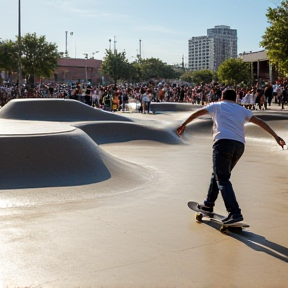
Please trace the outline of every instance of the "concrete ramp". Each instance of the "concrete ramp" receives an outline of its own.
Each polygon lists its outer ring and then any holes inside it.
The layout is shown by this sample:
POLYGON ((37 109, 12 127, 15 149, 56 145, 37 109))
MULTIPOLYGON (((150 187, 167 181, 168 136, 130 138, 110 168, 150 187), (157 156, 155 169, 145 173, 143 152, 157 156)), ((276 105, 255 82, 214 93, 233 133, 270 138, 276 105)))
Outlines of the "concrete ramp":
MULTIPOLYGON (((0 138, 0 145, 1 149, 0 154, 0 172, 1 178, 0 185, 0 189, 16 189, 48 187, 75 186, 99 183, 108 180, 114 176, 117 180, 121 169, 121 179, 124 180, 124 186, 119 185, 119 189, 125 189, 126 182, 137 186, 145 180, 145 169, 116 158, 102 150, 88 135, 81 130, 74 127, 62 125, 60 130, 57 122, 54 124, 42 122, 40 127, 40 123, 27 123, 25 132, 16 131, 15 135, 2 134, 0 138)), ((0 122, 7 125, 11 128, 7 122, 0 122)))
POLYGON ((203 106, 198 105, 194 105, 190 103, 169 102, 152 102, 150 106, 150 110, 154 113, 158 113, 170 111, 176 112, 176 111, 180 112, 181 111, 191 111, 197 110, 203 107, 203 106))
MULTIPOLYGON (((80 103, 63 100, 42 101, 30 100, 11 102, 1 110, 0 127, 0 283, 0 287, 40 287, 44 288, 89 287, 141 287, 145 288, 164 287, 198 288, 207 287, 265 287, 288 287, 287 267, 288 259, 288 221, 287 214, 288 188, 287 168, 288 150, 282 150, 273 138, 255 125, 247 124, 245 128, 248 137, 244 155, 234 169, 231 178, 245 221, 251 227, 241 233, 221 234, 215 222, 205 221, 196 224, 195 215, 187 206, 188 201, 203 201, 206 197, 212 170, 212 118, 202 117, 189 124, 182 138, 177 137, 175 130, 192 112, 144 114, 136 113, 127 115, 134 120, 124 121, 112 117, 117 115, 95 110, 80 103), (22 108, 18 110, 8 106, 14 104, 22 108), (188 145, 172 145, 184 141, 188 145)), ((287 119, 283 112, 276 116, 272 109, 254 115, 263 115, 279 135, 288 141, 287 119)), ((215 207, 215 212, 228 215, 220 194, 215 207)))
POLYGON ((133 122, 107 121, 96 121, 98 122, 88 123, 75 124, 75 127, 79 128, 89 135, 97 144, 104 144, 111 143, 126 142, 136 140, 145 140, 158 142, 166 144, 180 144, 184 142, 176 135, 175 131, 176 127, 165 126, 167 127, 162 127, 150 125, 145 125, 133 122))
POLYGON ((30 120, 39 121, 62 121, 66 122, 77 121, 125 121, 130 122, 131 120, 123 116, 114 113, 96 109, 78 101, 68 99, 42 98, 40 99, 13 99, 0 110, 0 119, 30 120))

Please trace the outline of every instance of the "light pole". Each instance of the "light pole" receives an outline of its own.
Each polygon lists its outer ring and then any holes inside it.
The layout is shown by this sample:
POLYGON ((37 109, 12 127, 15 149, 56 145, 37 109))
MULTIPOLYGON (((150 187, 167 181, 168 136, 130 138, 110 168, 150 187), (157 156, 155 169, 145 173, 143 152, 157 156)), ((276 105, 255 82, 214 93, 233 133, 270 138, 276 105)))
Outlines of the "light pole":
POLYGON ((84 56, 85 54, 85 60, 86 58, 85 63, 85 76, 86 78, 85 81, 86 79, 85 83, 87 83, 87 77, 88 79, 87 74, 87 67, 88 53, 83 53, 84 56))
POLYGON ((21 98, 21 94, 22 76, 21 59, 21 53, 22 55, 21 48, 21 0, 19 0, 18 3, 18 55, 18 85, 19 95, 21 98))
POLYGON ((94 60, 94 55, 100 51, 96 51, 91 54, 93 54, 93 58, 94 60))
MULTIPOLYGON (((91 80, 93 84, 93 70, 94 72, 95 70, 95 76, 94 78, 96 78, 96 82, 97 80, 97 66, 94 62, 95 68, 96 69, 94 70, 94 66, 91 70, 91 80)), ((96 53, 99 53, 99 51, 94 51, 96 52, 92 52, 93 56, 93 59, 95 59, 94 56, 96 53)))
POLYGON ((68 56, 67 43, 67 37, 68 31, 65 31, 65 55, 66 59, 68 56))
POLYGON ((114 36, 114 54, 116 50, 116 45, 117 41, 116 40, 116 36, 114 36))
MULTIPOLYGON (((68 31, 65 31, 65 56, 67 59, 68 55, 68 45, 67 41, 68 43, 67 36, 68 38, 67 34, 68 36, 68 31)), ((69 45, 71 45, 71 37, 72 37, 74 33, 72 32, 70 32, 70 38, 69 45)), ((75 55, 76 53, 76 47, 75 49, 75 55)), ((75 57, 76 59, 76 56, 75 57)))
POLYGON ((142 40, 140 38, 139 41, 139 58, 141 61, 141 55, 142 57, 141 52, 141 47, 142 49, 141 44, 142 40))

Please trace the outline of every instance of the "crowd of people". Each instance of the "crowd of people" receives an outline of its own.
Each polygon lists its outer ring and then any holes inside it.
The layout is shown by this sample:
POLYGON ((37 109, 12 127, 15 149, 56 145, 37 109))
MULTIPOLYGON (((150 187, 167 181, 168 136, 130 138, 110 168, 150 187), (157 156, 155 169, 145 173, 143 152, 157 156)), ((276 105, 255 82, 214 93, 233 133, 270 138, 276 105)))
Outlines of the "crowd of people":
POLYGON ((286 104, 287 106, 288 100, 288 84, 286 80, 282 82, 276 82, 273 84, 269 83, 263 88, 253 87, 249 89, 241 89, 237 94, 237 103, 249 109, 257 109, 261 110, 262 109, 266 110, 271 104, 273 100, 277 104, 283 109, 286 104))
MULTIPOLYGON (((80 83, 69 85, 54 83, 38 85, 33 88, 23 87, 21 90, 21 95, 16 85, 4 85, 0 87, 0 106, 2 107, 12 99, 20 97, 23 98, 49 98, 53 97, 58 98, 68 98, 77 100, 93 107, 110 111, 125 110, 128 103, 135 102, 139 104, 138 112, 149 113, 151 102, 173 102, 190 103, 194 105, 203 105, 220 100, 222 93, 227 87, 218 83, 214 83, 198 85, 192 85, 185 82, 175 81, 171 82, 165 81, 152 81, 135 84, 127 84, 103 86, 93 86, 88 83, 87 85, 80 83)), ((242 87, 236 86, 237 99, 237 103, 248 109, 255 110, 260 109, 267 109, 273 101, 279 105, 284 109, 284 106, 288 104, 288 81, 278 81, 274 83, 269 83, 260 87, 257 85, 250 87, 242 87)))

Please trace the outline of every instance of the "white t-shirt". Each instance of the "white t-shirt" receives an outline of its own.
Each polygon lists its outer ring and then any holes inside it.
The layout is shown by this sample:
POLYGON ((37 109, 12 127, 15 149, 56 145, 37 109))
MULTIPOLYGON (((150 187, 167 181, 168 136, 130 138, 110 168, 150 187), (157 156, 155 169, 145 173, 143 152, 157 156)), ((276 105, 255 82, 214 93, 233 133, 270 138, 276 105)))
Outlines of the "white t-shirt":
POLYGON ((214 142, 215 142, 221 139, 226 139, 235 140, 241 142, 245 144, 245 137, 244 126, 245 122, 248 122, 253 115, 251 111, 243 107, 232 101, 223 100, 219 102, 215 102, 205 107, 205 108, 212 117, 213 123, 213 138, 214 142))

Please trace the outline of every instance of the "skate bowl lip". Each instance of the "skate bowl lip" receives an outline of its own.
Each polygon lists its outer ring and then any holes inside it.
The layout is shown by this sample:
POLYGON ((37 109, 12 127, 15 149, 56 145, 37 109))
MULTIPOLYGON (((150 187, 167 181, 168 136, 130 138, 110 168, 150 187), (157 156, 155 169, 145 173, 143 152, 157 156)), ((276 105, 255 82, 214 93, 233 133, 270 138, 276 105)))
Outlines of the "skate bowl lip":
POLYGON ((106 111, 92 107, 76 100, 59 98, 16 98, 18 99, 13 99, 0 109, 0 119, 5 119, 25 121, 39 121, 62 122, 94 121, 123 121, 132 122, 132 120, 122 115, 118 115, 112 112, 106 111))
POLYGON ((75 130, 78 127, 74 127, 66 123, 57 122, 35 121, 22 121, 16 120, 0 119, 0 137, 26 136, 33 135, 33 136, 38 135, 45 135, 63 133, 67 133, 75 130))

